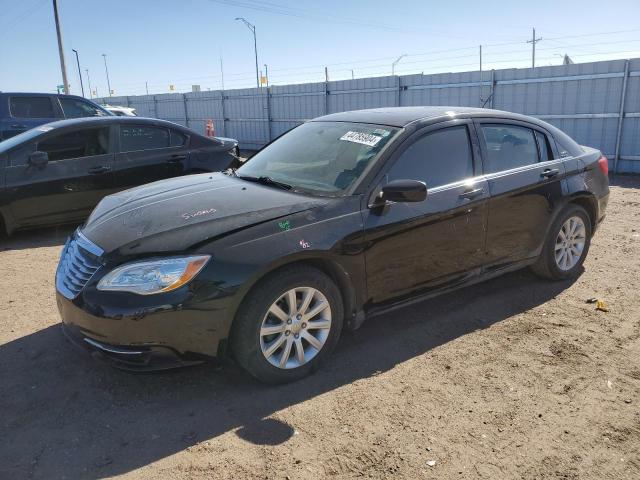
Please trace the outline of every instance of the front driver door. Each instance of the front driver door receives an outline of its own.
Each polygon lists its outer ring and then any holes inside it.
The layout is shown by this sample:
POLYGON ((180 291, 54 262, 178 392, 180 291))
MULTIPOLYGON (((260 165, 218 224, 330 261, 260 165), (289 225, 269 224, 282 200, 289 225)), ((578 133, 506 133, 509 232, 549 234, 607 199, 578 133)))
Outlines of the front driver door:
POLYGON ((111 126, 79 130, 53 135, 27 147, 21 155, 10 155, 10 164, 6 171, 6 185, 9 195, 11 212, 17 223, 23 226, 51 224, 84 219, 102 198, 113 191, 112 169, 113 159, 111 140, 111 126), (47 152, 50 161, 42 167, 31 165, 28 160, 29 153, 37 150, 47 152))
POLYGON ((483 177, 476 176, 480 171, 477 143, 472 123, 458 120, 423 129, 404 142, 390 160, 374 194, 388 181, 400 179, 422 180, 427 184, 428 191, 426 200, 418 203, 393 203, 381 208, 370 208, 364 212, 365 234, 368 246, 366 253, 367 283, 369 297, 374 305, 392 303, 461 281, 477 274, 483 261, 487 215, 488 187, 483 177))

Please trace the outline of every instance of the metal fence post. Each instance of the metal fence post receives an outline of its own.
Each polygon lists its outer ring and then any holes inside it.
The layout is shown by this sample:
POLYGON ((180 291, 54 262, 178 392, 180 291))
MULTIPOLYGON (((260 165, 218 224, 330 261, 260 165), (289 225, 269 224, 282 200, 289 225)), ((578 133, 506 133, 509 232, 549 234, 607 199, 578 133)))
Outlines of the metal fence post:
POLYGON ((221 103, 222 123, 222 134, 223 136, 227 136, 226 128, 226 124, 225 103, 225 97, 224 90, 222 90, 221 92, 220 90, 221 100, 220 98, 221 103))
POLYGON ((271 87, 266 87, 266 101, 267 135, 267 141, 270 142, 272 138, 271 112, 271 108, 270 103, 271 95, 270 91, 271 87))
POLYGON ((491 71, 491 78, 490 99, 490 106, 493 110, 494 105, 495 89, 496 84, 495 79, 495 71, 493 68, 491 71))
POLYGON ((617 130, 615 150, 614 164, 613 173, 616 174, 617 172, 620 155, 620 148, 622 136, 622 132, 624 117, 624 113, 628 76, 629 78, 629 60, 626 60, 623 78, 622 89, 620 103, 618 123, 617 130))
POLYGON ((324 84, 324 111, 325 116, 329 113, 328 108, 329 110, 329 98, 328 81, 325 81, 324 84))
POLYGON ((402 89, 400 80, 400 76, 396 76, 395 78, 396 82, 396 102, 395 102, 398 107, 401 105, 401 89, 402 89))
POLYGON ((186 94, 182 94, 182 95, 184 110, 185 121, 186 127, 189 127, 189 121, 187 105, 187 100, 186 94))
POLYGON ((155 95, 153 95, 153 104, 154 118, 158 118, 158 111, 157 104, 157 100, 155 95))

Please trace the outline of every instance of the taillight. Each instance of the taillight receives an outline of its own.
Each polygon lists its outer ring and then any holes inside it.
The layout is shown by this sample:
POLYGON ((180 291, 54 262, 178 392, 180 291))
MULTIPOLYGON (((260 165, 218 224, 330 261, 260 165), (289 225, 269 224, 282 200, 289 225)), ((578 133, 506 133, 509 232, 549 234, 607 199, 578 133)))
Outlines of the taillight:
POLYGON ((600 169, 604 174, 606 176, 608 176, 609 168, 608 164, 608 160, 603 154, 598 161, 598 165, 600 169))

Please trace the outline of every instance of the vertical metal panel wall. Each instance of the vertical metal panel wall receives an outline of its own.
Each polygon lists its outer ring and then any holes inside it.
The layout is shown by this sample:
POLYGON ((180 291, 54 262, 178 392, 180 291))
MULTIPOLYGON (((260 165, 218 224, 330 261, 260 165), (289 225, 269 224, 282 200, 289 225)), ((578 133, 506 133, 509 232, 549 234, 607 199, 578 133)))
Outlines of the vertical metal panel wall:
POLYGON ((350 110, 394 106, 439 105, 462 106, 482 106, 532 115, 556 125, 582 144, 598 147, 609 157, 612 169, 616 164, 619 172, 640 172, 640 59, 633 59, 522 69, 509 69, 490 71, 378 77, 361 79, 231 90, 104 98, 95 100, 101 103, 130 106, 136 109, 139 115, 165 119, 184 125, 204 134, 207 119, 215 121, 216 135, 238 138, 242 149, 257 149, 301 122, 324 114, 350 110))

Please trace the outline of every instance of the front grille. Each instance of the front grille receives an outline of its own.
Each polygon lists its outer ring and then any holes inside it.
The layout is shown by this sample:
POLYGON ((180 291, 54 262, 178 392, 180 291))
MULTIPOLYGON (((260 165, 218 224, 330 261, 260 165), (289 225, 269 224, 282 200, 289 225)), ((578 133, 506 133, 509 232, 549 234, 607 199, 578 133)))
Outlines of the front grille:
POLYGON ((56 274, 56 287, 60 293, 69 299, 75 298, 100 266, 103 252, 101 248, 94 244, 77 230, 67 242, 62 252, 56 274))

